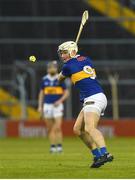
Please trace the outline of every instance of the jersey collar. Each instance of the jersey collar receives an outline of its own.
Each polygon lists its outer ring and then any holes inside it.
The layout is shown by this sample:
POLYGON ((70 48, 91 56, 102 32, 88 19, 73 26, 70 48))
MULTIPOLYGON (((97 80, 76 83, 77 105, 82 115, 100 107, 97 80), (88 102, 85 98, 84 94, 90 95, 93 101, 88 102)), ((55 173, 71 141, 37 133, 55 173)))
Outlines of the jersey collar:
POLYGON ((52 76, 49 74, 47 74, 47 78, 52 81, 58 78, 58 74, 54 75, 56 76, 52 76))

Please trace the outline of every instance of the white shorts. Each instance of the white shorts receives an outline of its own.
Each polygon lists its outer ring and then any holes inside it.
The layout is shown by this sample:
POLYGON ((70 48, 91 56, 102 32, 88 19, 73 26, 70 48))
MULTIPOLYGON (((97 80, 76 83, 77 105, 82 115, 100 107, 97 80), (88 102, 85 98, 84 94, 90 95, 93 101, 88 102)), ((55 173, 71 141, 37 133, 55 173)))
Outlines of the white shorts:
POLYGON ((63 115, 63 113, 64 109, 63 104, 57 105, 59 106, 55 106, 52 104, 47 104, 45 103, 43 107, 43 110, 44 118, 53 118, 62 117, 63 115))
POLYGON ((107 99, 104 93, 99 93, 88 97, 84 99, 83 110, 85 112, 95 112, 101 116, 104 115, 104 112, 106 108, 107 104, 107 99))

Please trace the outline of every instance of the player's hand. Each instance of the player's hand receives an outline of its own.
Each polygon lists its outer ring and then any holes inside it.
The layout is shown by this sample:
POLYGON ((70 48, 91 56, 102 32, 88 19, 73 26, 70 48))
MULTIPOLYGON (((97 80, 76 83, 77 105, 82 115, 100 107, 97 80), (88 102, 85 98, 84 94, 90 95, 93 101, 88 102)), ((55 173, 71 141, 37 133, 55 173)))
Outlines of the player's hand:
POLYGON ((38 112, 42 114, 43 110, 43 108, 42 107, 38 107, 38 112))
POLYGON ((38 109, 37 109, 40 114, 40 120, 44 119, 43 118, 43 108, 42 107, 38 107, 38 109))
POLYGON ((62 102, 59 100, 55 102, 54 105, 55 106, 57 106, 61 104, 62 102))

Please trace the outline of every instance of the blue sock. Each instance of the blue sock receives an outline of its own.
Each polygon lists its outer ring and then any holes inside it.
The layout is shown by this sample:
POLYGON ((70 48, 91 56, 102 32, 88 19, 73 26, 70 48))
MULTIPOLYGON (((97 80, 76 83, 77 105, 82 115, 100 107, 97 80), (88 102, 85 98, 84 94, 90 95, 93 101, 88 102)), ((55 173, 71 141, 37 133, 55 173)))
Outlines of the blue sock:
POLYGON ((98 149, 97 147, 96 149, 94 149, 91 151, 94 157, 96 157, 97 159, 102 156, 101 155, 101 154, 99 150, 98 149))
POLYGON ((57 144, 57 147, 62 147, 62 144, 57 144))
POLYGON ((105 155, 107 152, 107 151, 106 147, 102 147, 101 149, 100 147, 100 151, 101 155, 105 155))
POLYGON ((51 148, 55 148, 55 144, 51 144, 50 146, 51 148))

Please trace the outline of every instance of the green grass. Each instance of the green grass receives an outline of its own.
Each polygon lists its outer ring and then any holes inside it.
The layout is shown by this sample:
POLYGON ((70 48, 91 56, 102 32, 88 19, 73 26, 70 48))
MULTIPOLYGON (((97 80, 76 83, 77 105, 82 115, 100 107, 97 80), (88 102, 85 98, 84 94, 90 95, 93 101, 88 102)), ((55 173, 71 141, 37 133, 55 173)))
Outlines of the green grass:
POLYGON ((88 150, 78 138, 66 138, 64 141, 64 153, 55 155, 48 152, 49 144, 48 140, 41 138, 34 138, 30 139, 0 139, 0 178, 135 178, 135 138, 120 138, 108 139, 107 142, 109 150, 114 155, 115 159, 112 163, 107 164, 98 169, 90 169, 88 165, 92 162, 91 156, 88 150))

